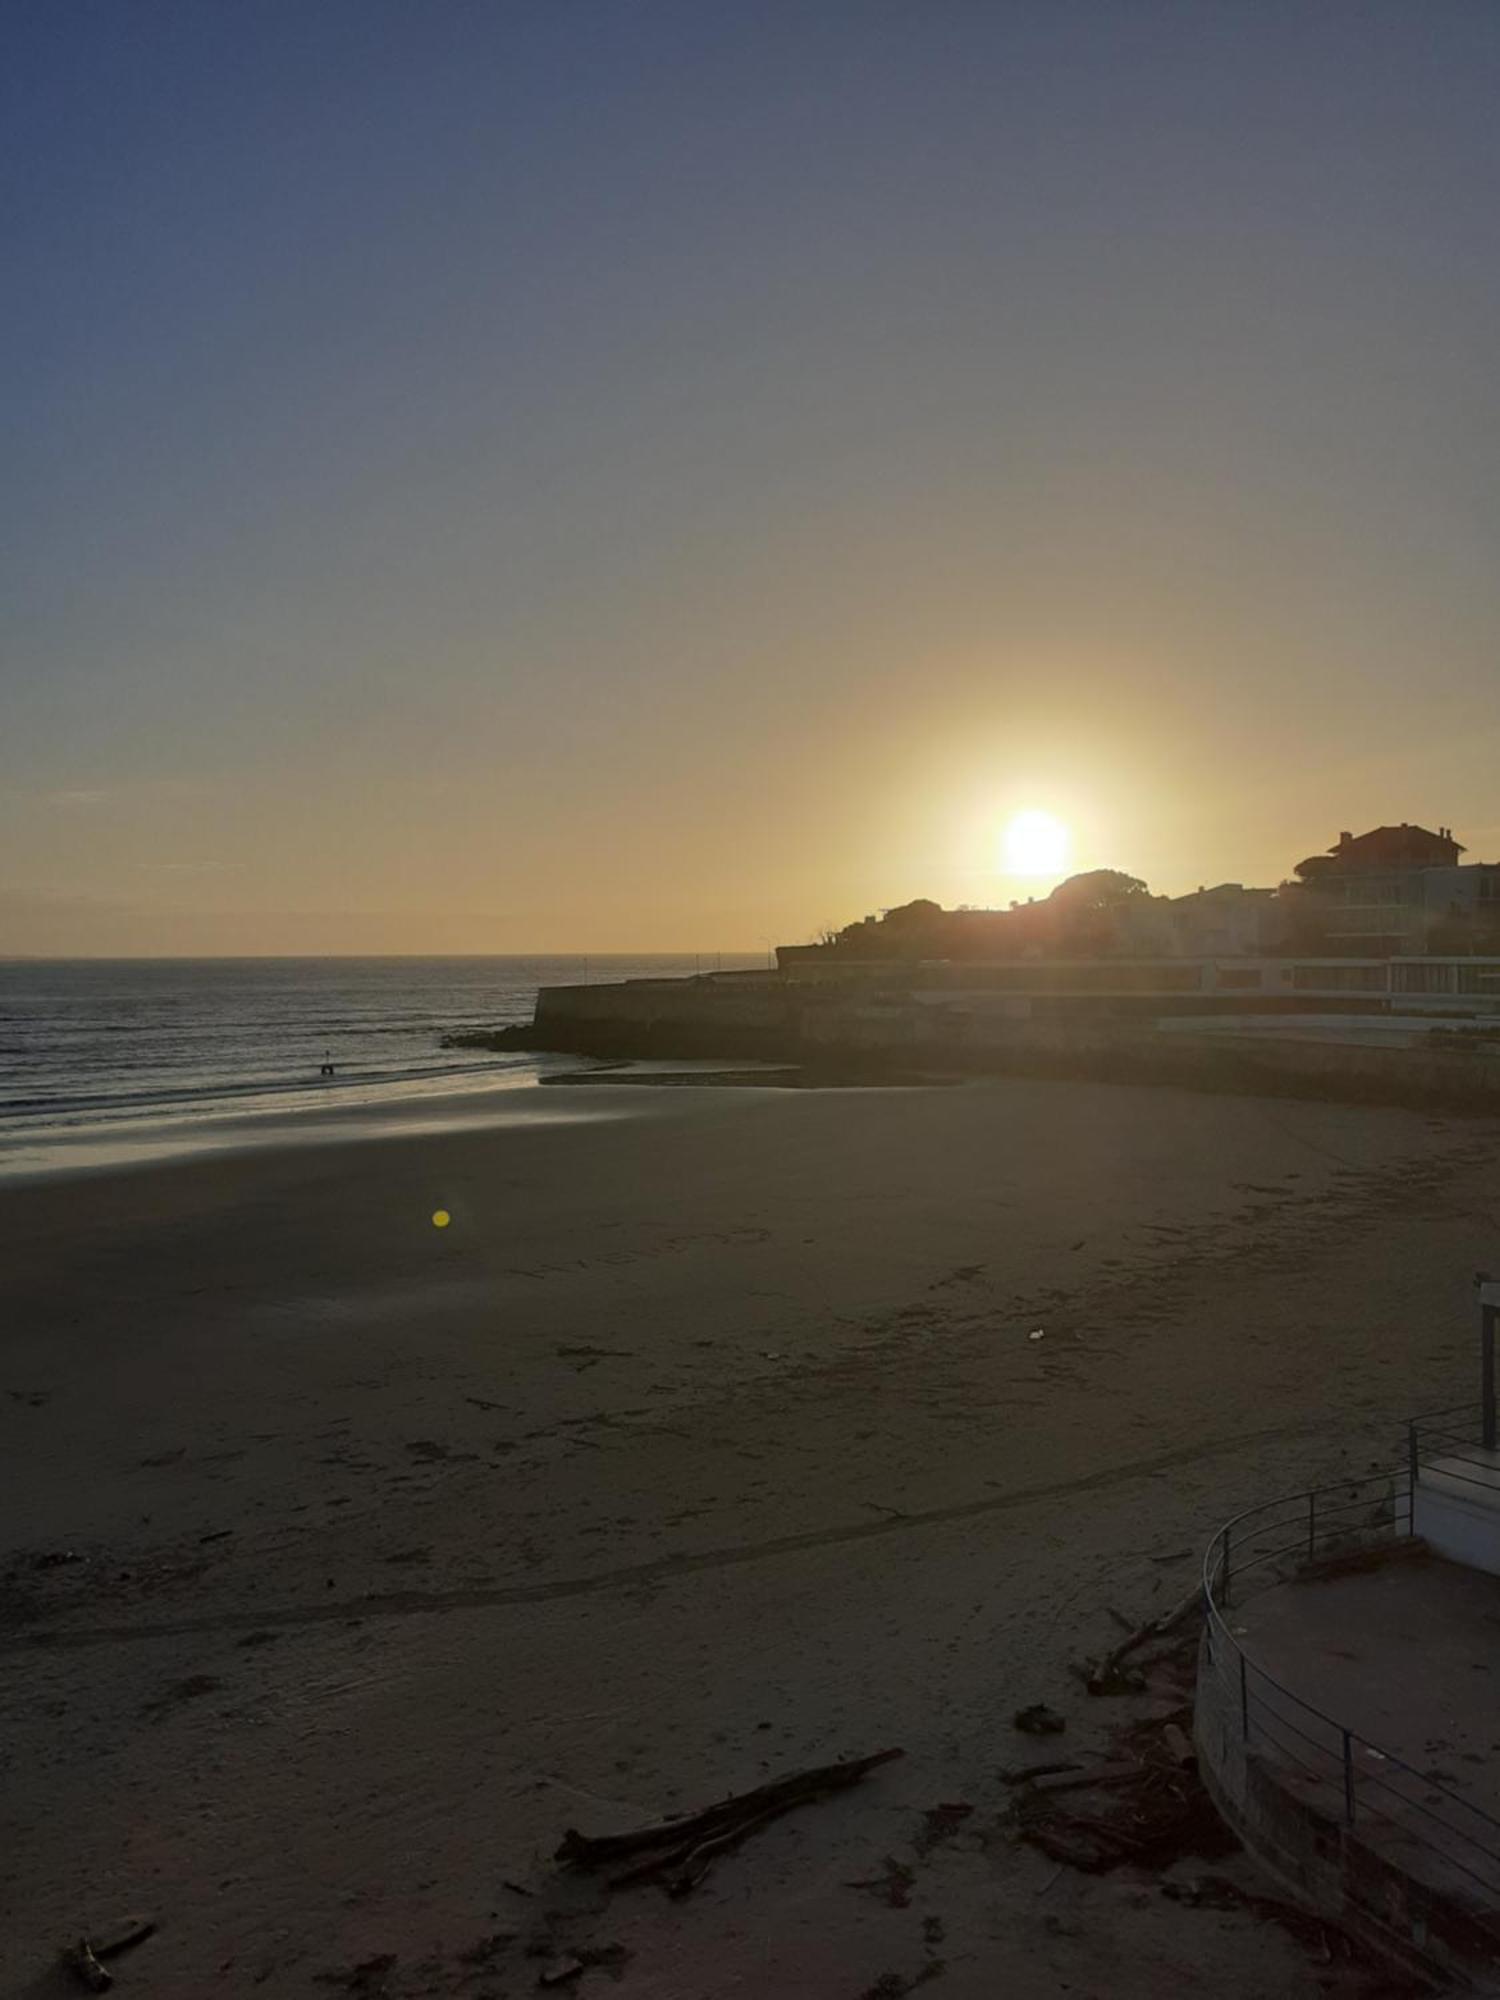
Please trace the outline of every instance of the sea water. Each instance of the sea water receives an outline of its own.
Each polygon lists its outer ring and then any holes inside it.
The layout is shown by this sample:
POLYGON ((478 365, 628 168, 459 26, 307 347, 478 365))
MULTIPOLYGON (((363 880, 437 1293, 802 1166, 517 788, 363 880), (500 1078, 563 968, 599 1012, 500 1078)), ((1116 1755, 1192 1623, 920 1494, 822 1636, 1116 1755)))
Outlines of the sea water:
POLYGON ((521 1051, 490 1053, 442 1047, 445 1034, 530 1021, 538 987, 745 968, 765 961, 740 956, 663 956, 0 961, 0 1141, 26 1145, 143 1123, 206 1121, 258 1112, 288 1114, 454 1093, 535 1079, 539 1059, 521 1051))

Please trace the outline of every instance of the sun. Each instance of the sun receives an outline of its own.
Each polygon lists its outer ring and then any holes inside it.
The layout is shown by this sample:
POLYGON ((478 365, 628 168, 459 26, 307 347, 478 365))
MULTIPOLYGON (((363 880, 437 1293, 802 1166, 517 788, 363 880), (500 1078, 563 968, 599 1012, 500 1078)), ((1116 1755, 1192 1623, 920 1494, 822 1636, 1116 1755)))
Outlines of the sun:
POLYGON ((1070 842, 1069 829, 1054 815, 1038 810, 1025 810, 1014 815, 1003 830, 1003 851, 1006 871, 1014 875, 1045 876, 1061 874, 1067 865, 1070 842))

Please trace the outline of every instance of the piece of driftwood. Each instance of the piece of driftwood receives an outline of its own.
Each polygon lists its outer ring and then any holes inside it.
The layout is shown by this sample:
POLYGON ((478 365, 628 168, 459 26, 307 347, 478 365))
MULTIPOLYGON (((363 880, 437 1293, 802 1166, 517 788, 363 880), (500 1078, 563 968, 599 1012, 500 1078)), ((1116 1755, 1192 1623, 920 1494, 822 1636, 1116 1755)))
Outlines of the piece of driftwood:
POLYGON ((98 1993, 110 1990, 114 1983, 113 1976, 97 1957, 89 1940, 84 1936, 63 1952, 63 1963, 87 1990, 98 1993))
POLYGON ((90 1940, 94 1954, 101 1961, 111 1960, 150 1938, 158 1928, 155 1920, 141 1916, 126 1916, 110 1931, 90 1940))
POLYGON ((716 1854, 738 1844, 745 1836, 804 1801, 799 1796, 765 1806, 762 1810, 719 1822, 720 1832, 696 1832, 662 1851, 649 1853, 619 1873, 609 1876, 609 1887, 622 1887, 643 1879, 662 1878, 673 1894, 684 1894, 700 1880, 716 1854))
POLYGON ((1168 1613, 1135 1627, 1119 1644, 1083 1670, 1081 1677, 1090 1694, 1105 1694, 1138 1691, 1144 1684, 1144 1676, 1126 1664, 1131 1655, 1150 1642, 1169 1636, 1202 1606, 1202 1589, 1195 1585, 1192 1591, 1168 1613))
POLYGON ((1005 1786, 1013 1786, 1062 1773, 1078 1771, 1081 1767, 1075 1759, 1038 1763, 1013 1769, 1002 1769, 999 1774, 1005 1786))
POLYGON ((68 1970, 90 1991, 102 1992, 112 1989, 114 1979, 105 1962, 113 1959, 149 1938, 158 1928, 154 1920, 139 1916, 126 1916, 108 1932, 95 1937, 81 1937, 63 1952, 63 1961, 68 1970))
POLYGON ((681 1897, 691 1892, 708 1872, 718 1854, 738 1846, 745 1838, 785 1812, 806 1801, 803 1797, 793 1797, 768 1807, 759 1813, 733 1823, 722 1832, 700 1842, 673 1864, 665 1879, 668 1893, 674 1897, 681 1897))
POLYGON ((892 1748, 861 1758, 804 1770, 728 1798, 698 1812, 613 1835, 587 1836, 572 1828, 567 1831, 554 1857, 566 1865, 590 1869, 626 1860, 632 1864, 610 1878, 611 1887, 653 1877, 664 1880, 670 1893, 683 1896, 699 1883, 717 1857, 786 1811, 858 1782, 871 1770, 904 1754, 900 1748, 892 1748))
POLYGON ((583 1959, 574 1957, 555 1962, 541 1971, 538 1976, 537 1984, 544 1988, 554 1988, 562 1986, 580 1978, 586 1969, 583 1959))
POLYGON ((1091 1696, 1138 1694, 1145 1692, 1147 1684, 1146 1677, 1141 1669, 1127 1663, 1111 1664, 1106 1659, 1072 1663, 1070 1670, 1091 1696))
POLYGON ((1163 1728, 1163 1742, 1176 1762, 1185 1767, 1196 1762, 1196 1751, 1186 1732, 1177 1725, 1169 1722, 1163 1728))
POLYGON ((1142 1768, 1137 1760, 1098 1765, 1090 1769, 1067 1774, 1036 1775, 1030 1782, 1030 1796, 1045 1796, 1074 1790, 1098 1787, 1106 1788, 1138 1781, 1142 1768))

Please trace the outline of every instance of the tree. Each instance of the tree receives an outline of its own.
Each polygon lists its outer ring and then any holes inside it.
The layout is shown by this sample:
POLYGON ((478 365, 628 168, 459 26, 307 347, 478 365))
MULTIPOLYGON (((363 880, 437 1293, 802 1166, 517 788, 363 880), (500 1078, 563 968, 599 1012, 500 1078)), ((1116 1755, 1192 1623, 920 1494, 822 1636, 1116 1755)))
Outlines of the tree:
POLYGON ((946 914, 938 903, 929 898, 918 898, 903 906, 897 906, 886 911, 883 920, 886 925, 898 930, 911 931, 929 931, 946 914))
POLYGON ((1048 901, 1070 912, 1101 911, 1116 908, 1122 904, 1150 898, 1150 892, 1144 880, 1115 869, 1103 868, 1082 873, 1068 878, 1054 889, 1048 901))

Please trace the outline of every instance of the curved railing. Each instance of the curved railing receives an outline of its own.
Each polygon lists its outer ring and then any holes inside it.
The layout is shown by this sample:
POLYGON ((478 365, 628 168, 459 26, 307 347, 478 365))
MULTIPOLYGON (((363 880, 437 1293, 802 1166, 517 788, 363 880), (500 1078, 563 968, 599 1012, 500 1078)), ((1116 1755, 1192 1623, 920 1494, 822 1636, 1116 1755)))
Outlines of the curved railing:
POLYGON ((1385 1856, 1413 1873, 1451 1883, 1455 1872, 1484 1923, 1500 1930, 1500 1821, 1297 1694, 1249 1656, 1227 1615, 1254 1595, 1329 1557, 1351 1554, 1412 1533, 1413 1489, 1424 1464, 1441 1455, 1445 1472, 1467 1432, 1459 1412, 1445 1410, 1410 1426, 1408 1465, 1398 1471, 1300 1492, 1250 1508, 1222 1526, 1208 1547, 1202 1568, 1205 1617, 1202 1670, 1216 1677, 1222 1709, 1237 1717, 1244 1750, 1287 1766, 1316 1807, 1378 1846, 1385 1856))

